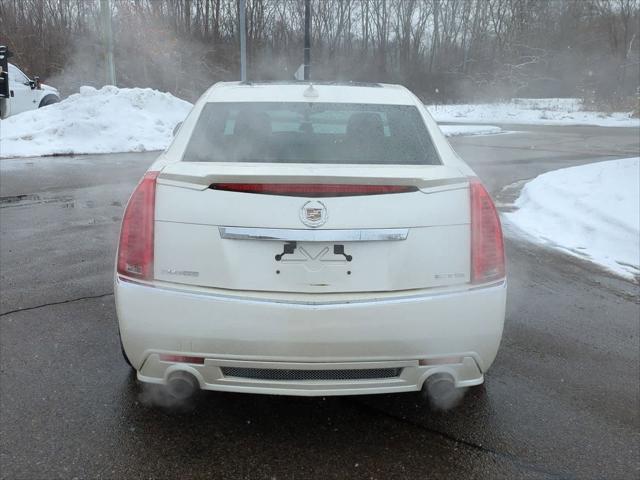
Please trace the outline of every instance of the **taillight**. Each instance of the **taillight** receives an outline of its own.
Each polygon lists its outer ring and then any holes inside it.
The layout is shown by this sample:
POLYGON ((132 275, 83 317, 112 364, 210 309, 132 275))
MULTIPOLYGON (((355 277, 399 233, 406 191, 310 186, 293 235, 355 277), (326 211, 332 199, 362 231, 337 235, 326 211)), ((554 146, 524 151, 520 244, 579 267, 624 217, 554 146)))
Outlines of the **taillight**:
POLYGON ((130 198, 125 211, 122 223, 119 245, 117 270, 119 274, 145 280, 151 280, 153 276, 154 244, 154 220, 156 181, 159 171, 148 171, 142 178, 130 198))
POLYGON ((288 196, 319 197, 334 197, 387 194, 413 192, 418 190, 415 186, 389 185, 347 184, 301 184, 297 183, 293 184, 277 183, 219 183, 210 185, 210 189, 226 191, 288 196))
POLYGON ((471 283, 484 283, 505 277, 505 266, 504 247, 502 231, 498 213, 490 196, 482 184, 477 180, 471 180, 470 185, 471 215, 471 283))

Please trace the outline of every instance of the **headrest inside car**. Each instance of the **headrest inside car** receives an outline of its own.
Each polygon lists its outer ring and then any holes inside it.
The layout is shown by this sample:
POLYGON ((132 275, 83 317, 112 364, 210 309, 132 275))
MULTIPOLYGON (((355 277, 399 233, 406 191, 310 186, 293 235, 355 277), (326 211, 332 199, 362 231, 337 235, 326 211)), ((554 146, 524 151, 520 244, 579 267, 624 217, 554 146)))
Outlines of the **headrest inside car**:
POLYGON ((348 121, 346 132, 347 136, 354 137, 360 137, 375 138, 384 136, 384 129, 382 120, 379 114, 367 112, 359 112, 351 115, 348 121))

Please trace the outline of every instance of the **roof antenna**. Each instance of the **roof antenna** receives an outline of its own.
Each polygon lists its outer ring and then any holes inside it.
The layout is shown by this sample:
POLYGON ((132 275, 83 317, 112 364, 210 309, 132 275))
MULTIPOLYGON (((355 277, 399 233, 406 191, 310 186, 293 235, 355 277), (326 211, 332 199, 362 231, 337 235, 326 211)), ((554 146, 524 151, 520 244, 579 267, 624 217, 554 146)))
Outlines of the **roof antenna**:
POLYGON ((304 90, 303 95, 304 97, 311 98, 317 98, 319 95, 318 91, 314 88, 312 83, 309 83, 309 86, 304 90))

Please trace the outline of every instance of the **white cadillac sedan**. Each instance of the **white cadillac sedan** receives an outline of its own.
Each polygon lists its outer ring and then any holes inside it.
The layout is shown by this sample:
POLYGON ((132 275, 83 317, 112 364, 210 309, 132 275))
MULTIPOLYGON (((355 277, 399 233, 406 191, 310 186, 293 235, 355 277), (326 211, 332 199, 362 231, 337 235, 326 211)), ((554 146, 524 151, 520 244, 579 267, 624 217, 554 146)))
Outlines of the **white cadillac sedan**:
POLYGON ((489 195, 470 168, 457 156, 419 99, 402 86, 380 84, 220 83, 210 88, 195 105, 168 148, 148 170, 132 194, 124 214, 117 257, 115 291, 123 353, 141 381, 167 385, 172 395, 183 398, 198 389, 288 395, 345 395, 416 391, 441 392, 481 384, 499 349, 505 314, 506 285, 503 240, 498 214, 489 195))

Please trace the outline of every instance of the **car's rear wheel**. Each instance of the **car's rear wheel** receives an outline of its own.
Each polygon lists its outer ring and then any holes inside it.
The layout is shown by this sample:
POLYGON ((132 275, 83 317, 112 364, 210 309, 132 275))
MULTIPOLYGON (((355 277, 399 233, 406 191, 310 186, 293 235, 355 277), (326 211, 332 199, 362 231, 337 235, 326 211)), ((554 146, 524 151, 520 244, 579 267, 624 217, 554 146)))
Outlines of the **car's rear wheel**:
POLYGON ((131 369, 135 369, 128 358, 121 343, 120 342, 121 351, 123 358, 127 364, 131 369))
POLYGON ((38 108, 40 108, 56 103, 58 103, 60 100, 57 96, 53 95, 46 95, 41 101, 38 108))
POLYGON ((133 370, 135 370, 135 369, 129 359, 124 349, 122 341, 119 330, 118 333, 119 340, 121 353, 124 360, 129 367, 133 370))

